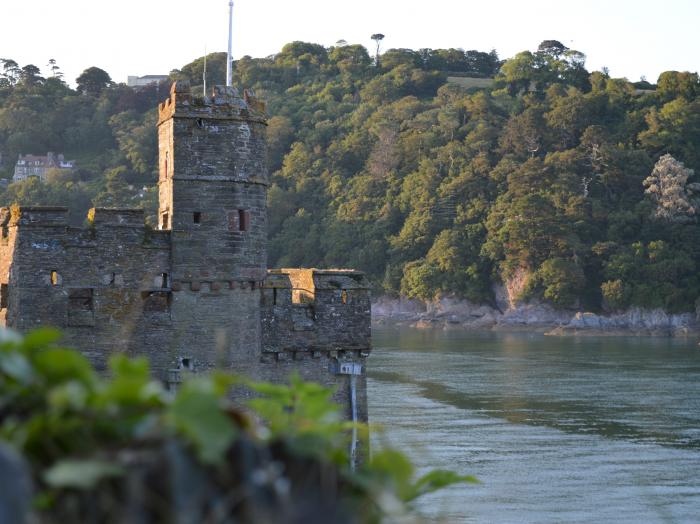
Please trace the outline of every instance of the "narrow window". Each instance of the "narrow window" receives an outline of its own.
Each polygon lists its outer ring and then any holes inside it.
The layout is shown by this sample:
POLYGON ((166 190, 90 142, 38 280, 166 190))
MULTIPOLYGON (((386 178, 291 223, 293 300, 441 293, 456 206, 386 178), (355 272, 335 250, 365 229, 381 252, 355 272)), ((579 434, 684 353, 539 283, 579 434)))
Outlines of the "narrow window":
POLYGON ((93 311, 93 290, 90 288, 81 288, 77 289, 69 289, 69 311, 76 312, 89 312, 93 311))
POLYGON ((198 224, 202 223, 201 222, 201 212, 194 212, 193 215, 193 223, 198 224))
POLYGON ((109 283, 110 286, 114 286, 116 281, 116 273, 112 272, 114 273, 111 273, 109 283))
POLYGON ((348 302, 348 295, 347 290, 343 289, 341 292, 341 300, 342 304, 347 304, 348 302))
POLYGON ((161 276, 161 287, 164 288, 168 288, 168 274, 166 273, 162 273, 161 276))
POLYGON ((190 357, 184 357, 180 359, 180 369, 188 370, 193 371, 194 369, 194 363, 192 358, 190 357))
POLYGON ((239 209, 238 212, 239 227, 239 231, 247 231, 248 227, 247 218, 247 214, 245 210, 239 209))
POLYGON ((4 283, 0 285, 0 309, 6 309, 8 306, 8 293, 9 291, 8 284, 4 283))
POLYGON ((57 286, 59 282, 59 279, 58 274, 56 270, 52 270, 50 276, 50 281, 52 286, 57 286))
POLYGON ((164 230, 169 228, 169 214, 167 213, 163 213, 162 216, 162 225, 161 229, 163 229, 164 230))
POLYGON ((203 128, 203 120, 200 118, 199 117, 196 121, 197 127, 202 128, 203 128))
POLYGON ((256 287, 256 282, 254 281, 249 281, 251 291, 252 289, 253 291, 256 287))
POLYGON ((169 161, 169 154, 167 150, 165 153, 165 174, 164 178, 168 178, 168 170, 169 164, 168 159, 169 161))
POLYGON ((169 311, 170 307, 171 295, 171 291, 143 291, 141 294, 144 301, 143 307, 143 311, 148 312, 159 312, 164 313, 169 311))
POLYGON ((93 292, 93 288, 76 288, 68 290, 68 302, 67 321, 69 326, 94 326, 94 313, 93 292))

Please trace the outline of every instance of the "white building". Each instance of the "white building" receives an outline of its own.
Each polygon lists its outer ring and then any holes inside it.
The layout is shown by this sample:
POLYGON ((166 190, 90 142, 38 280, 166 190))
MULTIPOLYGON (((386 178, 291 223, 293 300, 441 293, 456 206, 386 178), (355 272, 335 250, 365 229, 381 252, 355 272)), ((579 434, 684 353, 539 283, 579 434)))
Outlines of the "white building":
POLYGON ((127 85, 130 87, 141 87, 146 86, 168 80, 169 76, 167 75, 146 75, 141 77, 135 76, 128 76, 127 81, 127 85))
POLYGON ((46 156, 24 155, 20 155, 15 166, 13 180, 15 182, 24 180, 32 176, 39 177, 42 181, 45 180, 47 172, 51 169, 59 169, 72 170, 75 166, 75 160, 65 160, 64 155, 48 152, 46 156))

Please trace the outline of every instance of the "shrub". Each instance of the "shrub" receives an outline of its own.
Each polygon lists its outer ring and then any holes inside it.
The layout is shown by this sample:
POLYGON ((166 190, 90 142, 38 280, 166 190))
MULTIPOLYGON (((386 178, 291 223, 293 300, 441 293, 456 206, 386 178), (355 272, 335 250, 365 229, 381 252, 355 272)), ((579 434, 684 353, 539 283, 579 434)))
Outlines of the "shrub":
MULTIPOLYGON (((317 521, 320 514, 328 522, 378 522, 391 513, 406 510, 412 499, 447 485, 475 479, 446 471, 433 471, 415 480, 413 466, 403 454, 389 449, 379 451, 355 469, 349 463, 349 435, 352 424, 342 419, 337 406, 330 401, 332 390, 292 376, 288 384, 255 383, 219 372, 187 379, 175 395, 150 378, 147 359, 115 356, 110 360, 110 378, 100 377, 80 353, 58 346, 59 333, 42 329, 23 338, 9 331, 0 331, 0 438, 21 454, 35 486, 34 517, 43 522, 264 522, 317 521), (257 394, 247 410, 234 407, 227 396, 232 386, 249 388, 257 394)), ((16 500, 4 500, 0 490, 0 508, 19 507, 16 500)), ((8 454, 0 448, 0 467, 8 454)), ((359 425, 358 429, 366 434, 367 426, 359 425)))

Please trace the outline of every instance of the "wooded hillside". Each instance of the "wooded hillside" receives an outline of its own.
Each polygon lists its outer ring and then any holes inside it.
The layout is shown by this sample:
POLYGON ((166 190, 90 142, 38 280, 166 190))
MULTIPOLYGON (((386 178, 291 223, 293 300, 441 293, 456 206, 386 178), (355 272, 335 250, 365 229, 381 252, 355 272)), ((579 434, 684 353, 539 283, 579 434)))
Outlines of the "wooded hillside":
MULTIPOLYGON (((478 302, 493 303, 492 284, 517 277, 525 283, 521 296, 544 299, 557 306, 615 310, 631 306, 662 307, 671 312, 694 309, 699 293, 700 233, 695 172, 700 168, 700 82, 696 73, 665 72, 655 87, 585 70, 585 55, 548 40, 534 52, 525 51, 502 63, 494 52, 392 49, 380 56, 378 66, 363 46, 345 45, 329 48, 298 41, 287 45, 276 56, 259 59, 245 57, 236 63, 235 81, 267 100, 269 112, 269 165, 273 183, 269 193, 271 266, 353 267, 367 271, 378 293, 402 294, 428 299, 440 293, 453 293, 478 302), (450 76, 494 77, 496 81, 488 88, 465 88, 445 80, 450 76)), ((0 203, 67 204, 81 216, 90 205, 141 206, 153 210, 156 154, 155 106, 167 94, 167 84, 135 91, 92 72, 73 91, 59 77, 41 78, 37 72, 5 59, 5 76, 0 82, 0 147, 8 176, 18 153, 63 152, 81 167, 69 177, 57 172, 46 185, 33 180, 10 185, 0 196, 0 203)), ((193 85, 202 84, 202 57, 172 73, 172 79, 187 78, 193 85)), ((226 55, 220 53, 208 55, 208 84, 222 83, 226 55)))

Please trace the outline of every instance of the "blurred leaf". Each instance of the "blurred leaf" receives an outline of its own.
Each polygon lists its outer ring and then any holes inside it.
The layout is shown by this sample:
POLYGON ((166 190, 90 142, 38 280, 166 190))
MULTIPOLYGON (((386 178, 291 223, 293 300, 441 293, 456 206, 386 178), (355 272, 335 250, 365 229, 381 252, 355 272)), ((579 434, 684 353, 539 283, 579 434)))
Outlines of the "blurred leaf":
POLYGON ((0 354, 0 370, 14 380, 24 385, 28 385, 31 382, 34 375, 32 367, 28 360, 24 355, 17 352, 5 352, 0 354))
POLYGON ((419 478, 413 485, 411 490, 404 499, 407 502, 425 494, 430 493, 448 486, 459 483, 478 483, 478 480, 472 476, 462 476, 452 471, 444 470, 433 470, 419 478))
POLYGON ((24 346, 29 349, 35 349, 44 348, 58 341, 63 336, 59 330, 52 328, 41 328, 27 334, 24 338, 24 346))
POLYGON ((160 383, 152 380, 149 373, 149 364, 147 359, 143 357, 130 359, 122 355, 114 355, 109 362, 112 373, 112 379, 100 390, 96 403, 101 406, 114 405, 138 407, 145 409, 147 404, 162 404, 162 398, 164 391, 160 383))
POLYGON ((123 468, 119 465, 108 462, 96 460, 64 460, 55 464, 44 472, 44 479, 47 484, 56 488, 66 488, 89 489, 94 487, 101 479, 120 476, 124 474, 123 468))
POLYGON ((84 385, 77 381, 70 381, 53 388, 48 394, 48 403, 55 408, 79 410, 85 408, 89 393, 84 385))
MULTIPOLYGON (((86 384, 90 384, 94 383, 96 379, 96 375, 89 361, 77 351, 66 349, 57 348, 53 349, 47 349, 39 352, 34 356, 33 360, 38 373, 42 374, 48 384, 57 384, 62 382, 76 379, 86 384)), ((49 340, 48 336, 45 340, 49 340)))
POLYGON ((225 453, 232 443, 236 435, 236 429, 233 423, 223 412, 220 405, 220 397, 213 392, 211 384, 202 384, 205 380, 186 383, 178 393, 176 398, 168 410, 168 417, 171 424, 193 443, 200 459, 206 463, 213 464, 222 460, 225 453))

